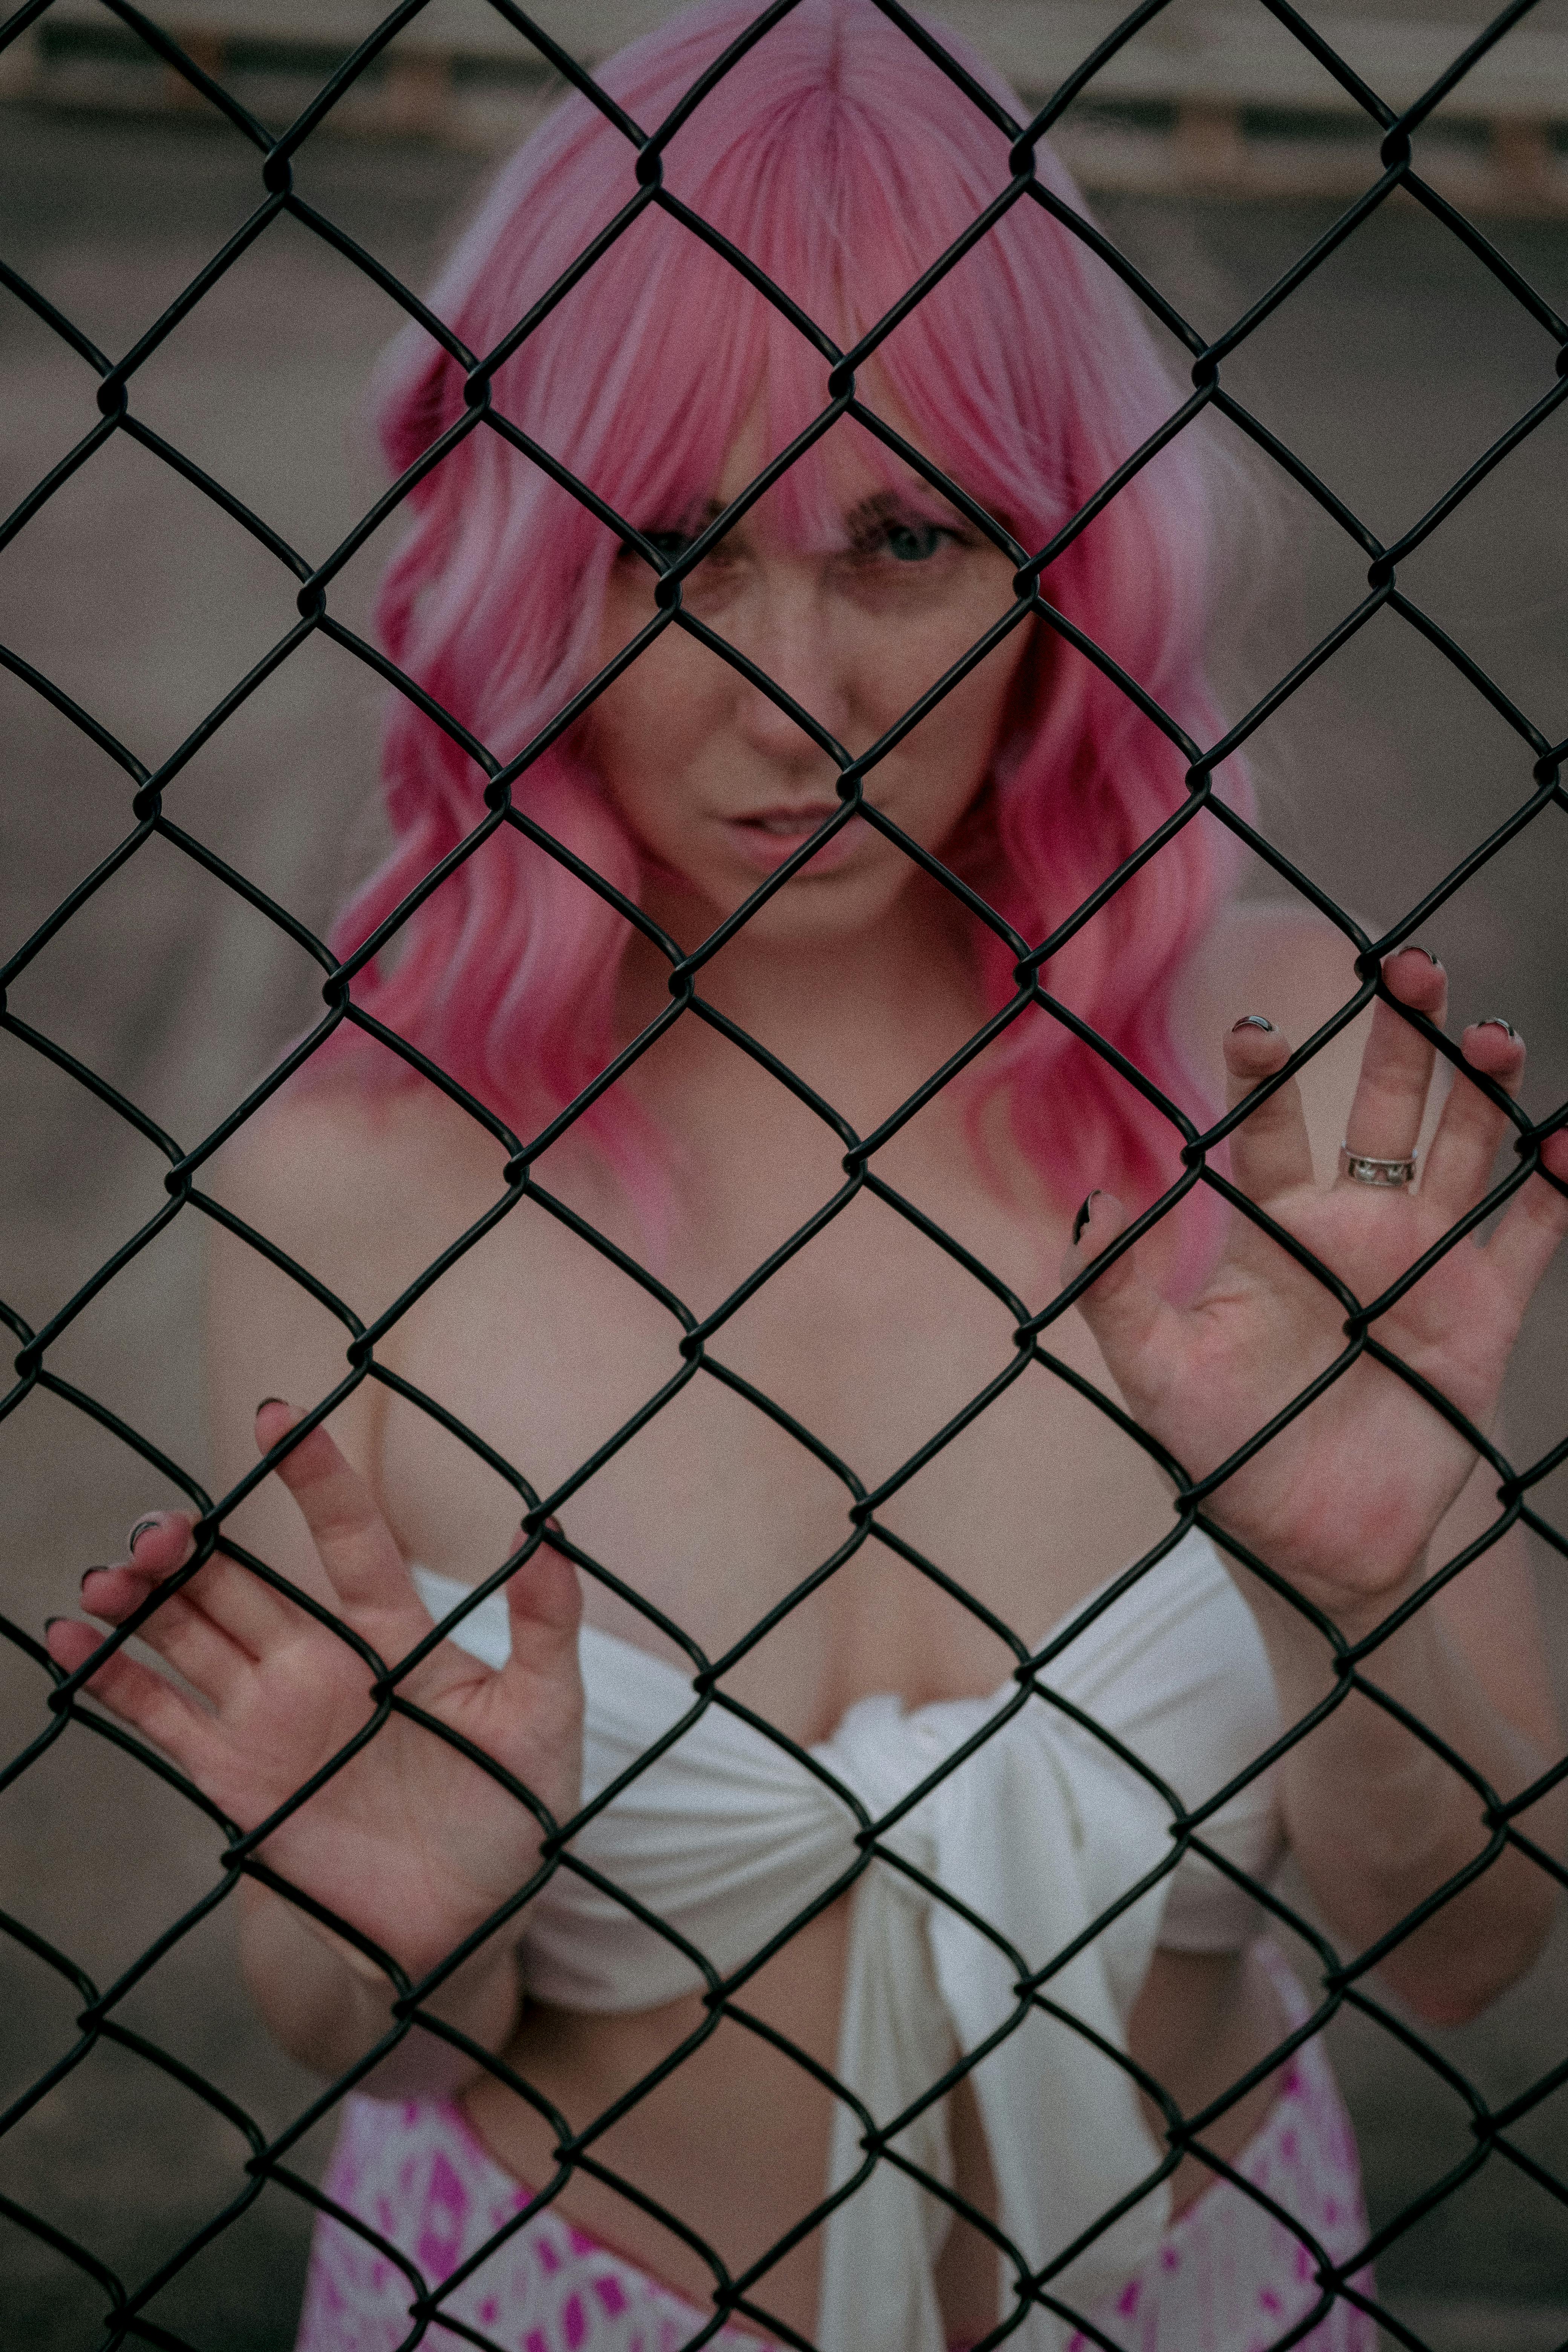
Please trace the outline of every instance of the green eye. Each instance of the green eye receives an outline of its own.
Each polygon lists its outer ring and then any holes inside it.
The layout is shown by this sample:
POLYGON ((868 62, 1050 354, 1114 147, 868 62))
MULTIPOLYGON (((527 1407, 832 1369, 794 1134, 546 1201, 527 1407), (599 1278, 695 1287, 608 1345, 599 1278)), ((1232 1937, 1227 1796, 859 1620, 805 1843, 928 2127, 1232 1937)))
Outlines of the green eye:
POLYGON ((886 525, 883 542, 886 551, 899 562, 916 563, 927 562, 937 552, 946 534, 935 525, 921 522, 896 521, 886 525))

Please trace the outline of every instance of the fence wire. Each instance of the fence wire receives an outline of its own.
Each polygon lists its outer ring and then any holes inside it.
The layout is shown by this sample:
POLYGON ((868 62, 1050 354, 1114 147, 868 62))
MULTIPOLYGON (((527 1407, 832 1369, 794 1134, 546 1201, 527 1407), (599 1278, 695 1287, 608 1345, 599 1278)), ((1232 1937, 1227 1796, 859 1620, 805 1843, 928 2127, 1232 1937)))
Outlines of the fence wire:
MULTIPOLYGON (((669 628, 696 635, 794 718, 838 766, 844 814, 858 813, 1008 941, 1017 995, 1009 1010, 1034 1007, 1067 1024, 1146 1093, 1152 1091, 1101 1037, 1052 997, 1042 976, 1051 958, 1163 840, 1189 822, 1223 824, 1353 946, 1360 988, 1333 1018, 1292 1054, 1282 1084, 1377 997, 1390 1003, 1380 962, 1529 827, 1551 826, 1565 808, 1560 767, 1568 742, 1554 742, 1400 583, 1400 567, 1568 399, 1568 325, 1476 226, 1422 178, 1420 134, 1450 92, 1532 7, 1517 0, 1459 52, 1434 85, 1402 114, 1372 89, 1288 0, 1258 0, 1381 131, 1380 169, 1363 194, 1230 327, 1208 340, 1089 219, 1080 216, 1037 176, 1036 152, 1067 110, 1168 2, 1144 0, 1027 121, 1013 120, 896 0, 875 5, 990 121, 1008 146, 1008 176, 997 202, 850 351, 801 319, 780 289, 709 224, 699 225, 665 188, 663 154, 694 107, 721 107, 736 60, 791 12, 778 0, 710 67, 667 121, 637 123, 512 0, 489 1, 546 68, 595 106, 634 153, 636 194, 604 232, 585 241, 574 282, 647 206, 660 206, 705 239, 807 332, 826 363, 828 402, 796 449, 849 416, 888 439, 887 427, 860 401, 856 374, 897 317, 905 315, 1012 203, 1038 205, 1111 269, 1191 356, 1192 394, 1041 549, 1017 549, 960 488, 917 451, 900 454, 1003 549, 1016 566, 1009 624, 1032 616, 1117 680, 1185 760, 1187 800, 1148 842, 1045 940, 1011 935, 975 892, 905 837, 863 796, 898 730, 851 759, 754 664, 705 628, 684 606, 689 572, 748 504, 756 485, 673 556, 645 541, 549 453, 536 447, 494 408, 491 379, 501 362, 548 314, 559 286, 493 352, 470 353, 380 261, 294 190, 293 160, 426 0, 393 9, 279 137, 129 0, 104 0, 106 15, 131 29, 256 155, 254 211, 121 359, 112 359, 1 257, 0 279, 96 378, 97 420, 0 526, 7 546, 68 480, 127 436, 207 497, 297 579, 299 620, 153 770, 75 699, 29 662, 0 646, 0 661, 119 766, 128 780, 129 827, 0 971, 7 988, 111 879, 156 838, 227 885, 305 950, 322 969, 323 1013, 304 1041, 209 1133, 182 1143, 99 1072, 7 1008, 0 1017, 13 1038, 60 1071, 165 1155, 167 1202, 37 1328, 1 1307, 19 1343, 8 1415, 40 1391, 87 1416, 188 1497, 200 1516, 191 1566, 112 1633, 117 1648, 217 1550, 266 1577, 268 1567, 224 1534, 242 1493, 366 1381, 386 1385, 434 1417, 514 1486, 523 1503, 522 1545, 481 1591, 495 1591, 544 1543, 676 1638, 696 1666, 685 1729, 715 1706, 743 1712, 723 1687, 728 1667, 868 1541, 884 1544, 979 1615, 979 1604, 899 1537, 878 1514, 913 1470, 947 1444, 975 1407, 971 1403, 873 1492, 771 1398, 737 1381, 714 1344, 729 1316, 861 1192, 919 1225, 974 1278, 1003 1289, 959 1244, 934 1228, 877 1171, 883 1145, 941 1087, 953 1083, 961 1054, 871 1135, 861 1136, 797 1076, 728 1024, 734 1040, 793 1088, 842 1144, 845 1183, 831 1201, 701 1319, 604 1235, 576 1219, 575 1230, 668 1312, 673 1349, 663 1401, 704 1373, 724 1381, 827 1463, 847 1488, 847 1533, 837 1551, 715 1661, 552 1523, 570 1494, 613 1457, 653 1409, 652 1398, 551 1493, 377 1358, 379 1347, 440 1268, 429 1268, 368 1328, 346 1304, 203 1190, 203 1168, 342 1023, 375 1036, 446 1092, 508 1152, 504 1210, 531 1201, 565 1213, 538 1180, 534 1163, 674 1019, 715 1017, 700 995, 704 966, 811 852, 795 852, 696 952, 669 958, 670 1010, 537 1135, 522 1138, 354 1003, 353 983, 441 875, 510 826, 561 862, 648 935, 648 925, 605 878, 587 869, 529 815, 521 792, 530 767, 619 664, 595 678, 521 754, 503 763, 331 610, 331 584, 353 553, 406 498, 416 479, 469 432, 496 432, 544 468, 662 575, 647 643, 669 628), (315 563, 136 414, 137 373, 257 240, 287 217, 325 241, 419 321, 460 365, 468 406, 458 423, 315 563), (1541 331, 1540 395, 1417 520, 1387 544, 1226 388, 1226 364, 1249 337, 1399 190, 1458 240, 1541 331), (1314 500, 1366 560, 1366 594, 1216 742, 1194 740, 1051 604, 1051 566, 1089 522, 1174 435, 1211 410, 1229 422, 1314 500), (182 771, 260 685, 315 635, 324 634, 459 740, 487 773, 486 817, 353 956, 341 960, 286 908, 212 851, 165 807, 182 771), (1215 772, 1376 614, 1404 622, 1513 730, 1518 772, 1513 809, 1434 887, 1374 938, 1217 793, 1215 772), (94 1298, 175 1219, 217 1217, 334 1313, 345 1331, 342 1377, 240 1488, 216 1498, 117 1412, 52 1367, 51 1357, 94 1298)), ((337 1756, 270 1821, 244 1834, 164 1759, 80 1697, 90 1667, 65 1675, 27 1626, 0 1619, 5 1636, 39 1675, 47 1723, 0 1774, 1 1788, 26 1773, 60 1738, 89 1735, 114 1744, 127 1769, 154 1773, 216 1825, 223 1867, 214 1886, 112 1982, 101 1985, 23 1918, 0 1914, 0 1929, 58 1975, 80 2001, 74 2043, 0 2117, 0 2134, 15 2128, 107 2039, 163 2071, 245 2136, 248 2185, 149 2277, 121 2277, 86 2245, 8 2197, 0 2210, 101 2294, 104 2350, 131 2341, 185 2349, 148 2311, 162 2290, 269 2184, 320 2208, 322 2196, 294 2166, 304 2135, 415 2026, 462 2042, 426 2008, 454 1963, 412 1983, 387 1953, 374 1953, 395 1996, 386 2036, 273 2138, 222 2091, 121 2019, 142 1978, 250 1874, 291 1895, 365 1949, 365 1938, 322 1906, 289 1889, 258 1857, 265 1834, 348 1759, 337 1756)), ((1512 1849, 1562 1886, 1563 1867, 1521 1827, 1521 1816, 1568 1774, 1568 1756, 1508 1802, 1433 1731, 1411 1727, 1475 1792, 1479 1857, 1367 1950, 1344 1954, 1274 1888, 1250 1880, 1210 1843, 1205 1829, 1222 1801, 1357 1692, 1381 1704, 1375 1659, 1388 1625, 1355 1645, 1313 1612, 1333 1666, 1333 1687, 1228 1790, 1186 1811, 1166 1791, 1173 1848, 1163 1873, 1186 1852, 1237 1879, 1315 1957, 1319 1993, 1310 2021, 1292 2047, 1346 2008, 1359 2011, 1438 2073, 1466 2104, 1473 2146, 1408 2209, 1336 2265, 1295 2221, 1321 2293, 1308 2317, 1274 2338, 1274 2352, 1300 2341, 1340 2297, 1373 2314, 1391 2341, 1419 2347, 1421 2339, 1353 2277, 1475 2177, 1481 2167, 1515 2166, 1562 2207, 1568 2185, 1539 2161, 1514 2131, 1568 2079, 1568 2041, 1528 2089, 1493 2107, 1379 1995, 1370 1972, 1481 1871, 1512 1849)), ((738 2276, 690 2231, 674 2189, 663 2206, 606 2163, 597 2149, 609 2116, 574 2132, 552 2111, 556 2175, 527 2210, 544 2207, 578 2172, 606 2181, 697 2246, 712 2274, 712 2313, 692 2343, 709 2343, 733 2315, 778 2340, 807 2346, 768 2309, 767 2273, 788 2247, 817 2224, 827 2200, 738 2276)), ((1530 1463, 1509 1460, 1477 1427, 1463 1433, 1496 1475, 1496 1516, 1455 1562, 1440 1563, 1415 1606, 1514 1527, 1527 1528, 1556 1560, 1568 1542, 1531 1500, 1568 1455, 1568 1435, 1530 1463)), ((1125 1572, 1126 1591, 1196 1528, 1243 1571, 1287 1591, 1266 1561, 1245 1555, 1206 1508, 1208 1498, 1249 1447, 1199 1481, 1134 1432, 1176 1481, 1173 1536, 1125 1572)), ((1118 1246, 1128 1246, 1196 1183, 1218 1190, 1300 1258, 1302 1251, 1229 1187, 1212 1157, 1243 1112, 1199 1131, 1177 1103, 1154 1091, 1180 1141, 1183 1173, 1118 1246)), ((1056 2277, 1068 2257, 1035 2272, 994 2226, 939 2182, 926 2181, 995 2243, 1015 2268, 1016 2297, 985 2345, 1003 2342, 1037 2304, 1115 2344, 1063 2299, 1056 2277)), ((539 1816, 543 1832, 540 1873, 463 1948, 518 1925, 518 1915, 558 1870, 592 1874, 574 1840, 604 1800, 557 1824, 521 1785, 489 1766, 539 1816)), ((1514 1130, 1512 1164, 1433 1260, 1539 1171, 1545 1136, 1568 1121, 1568 1104, 1536 1122, 1487 1082, 1514 1130)), ((351 2223, 408 2278, 411 2348, 438 2320, 459 2340, 501 2351, 484 2329, 447 2314, 446 2284, 424 2276, 361 2218, 351 2223)), ((1337 1372, 1367 1353, 1428 1394, 1378 1336, 1378 1325, 1411 1276, 1379 1299, 1358 1300, 1313 1260, 1312 1269, 1343 1308, 1346 1347, 1337 1372)), ((1057 1375, 1074 1377, 1050 1349, 1051 1328, 1093 1277, 1087 1271, 1033 1317, 1016 1300, 1015 1349, 1057 1375)), ((1161 2094, 1168 2152, 1147 2189, 1191 2150, 1252 2197, 1259 2194, 1204 2145, 1203 2127, 1227 2102, 1194 2120, 1161 2094)), ((1050 1665, 1083 1629, 1087 1611, 1037 1654, 1009 1628, 1020 1704, 1048 1703, 1050 1665)), ((395 1714, 429 1722, 400 1691, 411 1663, 378 1659, 342 1625, 371 1666, 371 1737, 395 1714)), ((700 1956, 710 2029, 721 2016, 750 2026, 744 1988, 758 1962, 727 1976, 700 1956)), ((860 1813, 858 1856, 846 1885, 879 1858, 908 1869, 888 1839, 892 1820, 860 1813)), ((1016 1986, 1016 2028, 1036 2005, 1049 2006, 1065 1952, 1016 1986)), ((626 2096, 617 2112, 645 2098, 684 2060, 697 2035, 676 2048, 626 2096)), ((861 2109, 866 2167, 908 2160, 861 2109)), ((40 23, 49 0, 31 0, 0 26, 0 51, 40 23)), ((503 2058, 462 2043, 474 2064, 541 2107, 503 2058)), ((1452 1065, 1459 1049, 1420 1014, 1398 1008, 1452 1065)), ((784 1751, 820 1776, 821 1767, 773 1727, 763 1727, 784 1751)), ((490 1212, 449 1253, 449 1262, 495 1221, 490 1212)), ((949 2090, 974 2062, 961 2057, 933 2095, 949 2090)), ((792 1920, 759 1958, 783 1948, 805 1921, 792 1920)), ((1305 1392, 1268 1424, 1275 1431, 1305 1405, 1305 1392)), ((949 1757, 925 1787, 963 1767, 949 1757)), ((625 1895, 655 1934, 669 1932, 625 1895)), ((932 707, 957 681, 944 679, 926 700, 932 707)), ((789 2053, 820 2076, 816 2062, 789 2044, 789 2053)))

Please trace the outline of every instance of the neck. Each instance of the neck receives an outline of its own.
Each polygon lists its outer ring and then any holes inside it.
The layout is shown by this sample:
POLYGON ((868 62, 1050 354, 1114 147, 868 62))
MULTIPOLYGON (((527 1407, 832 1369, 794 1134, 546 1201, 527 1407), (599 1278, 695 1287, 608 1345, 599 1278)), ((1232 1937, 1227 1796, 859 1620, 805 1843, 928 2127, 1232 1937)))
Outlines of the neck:
MULTIPOLYGON (((699 996, 816 1090, 862 1135, 880 1122, 975 1030, 984 1014, 964 929, 968 919, 941 888, 918 876, 878 923, 854 934, 781 940, 758 936, 755 925, 744 928, 700 971, 699 996)), ((724 1128, 732 1133, 736 1118, 770 1119, 770 1106, 782 1109, 785 1090, 760 1066, 702 1020, 689 1015, 679 1021, 640 1067, 639 1085, 651 1113, 692 1142, 710 1128, 706 1111, 722 1106, 724 1128)), ((632 1034, 668 1003, 667 963, 639 939, 633 941, 623 970, 621 1007, 624 1034, 632 1034)), ((700 938, 716 919, 689 898, 656 904, 650 893, 649 912, 681 942, 700 938)))

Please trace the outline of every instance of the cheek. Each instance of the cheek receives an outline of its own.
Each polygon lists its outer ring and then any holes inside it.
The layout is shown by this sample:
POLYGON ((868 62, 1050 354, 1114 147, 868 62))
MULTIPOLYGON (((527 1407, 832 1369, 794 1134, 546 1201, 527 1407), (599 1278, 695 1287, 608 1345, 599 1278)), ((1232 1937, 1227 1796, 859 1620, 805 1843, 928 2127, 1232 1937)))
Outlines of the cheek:
MULTIPOLYGON (((582 740, 586 756, 612 801, 643 830, 645 820, 672 815, 678 803, 679 779, 716 724, 716 664, 702 649, 671 630, 649 646, 600 698, 584 719, 582 740)), ((609 646, 611 656, 626 638, 624 635, 609 646)))
MULTIPOLYGON (((921 720, 900 748, 910 780, 936 821, 960 816, 982 783, 1004 726, 1026 651, 1023 633, 1018 631, 963 679, 921 720)), ((913 686, 890 717, 897 718, 974 641, 973 635, 950 649, 913 686)))
MULTIPOLYGON (((1014 604, 1010 570, 988 557, 976 559, 942 586, 932 581, 928 599, 918 594, 919 583, 910 583, 911 593, 879 614, 865 615, 854 637, 861 692, 884 728, 894 723, 977 644, 1014 604)), ((1026 624, 1007 636, 957 684, 921 724, 921 730, 985 731, 987 720, 999 723, 1029 632, 1026 624)), ((994 724, 981 755, 989 751, 994 724)))

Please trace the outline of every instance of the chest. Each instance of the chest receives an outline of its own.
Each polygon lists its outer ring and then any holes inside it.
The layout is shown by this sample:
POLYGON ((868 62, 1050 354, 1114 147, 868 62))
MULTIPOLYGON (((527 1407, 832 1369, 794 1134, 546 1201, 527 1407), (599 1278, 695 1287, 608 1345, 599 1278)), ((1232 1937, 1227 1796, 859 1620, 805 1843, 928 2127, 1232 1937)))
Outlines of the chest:
MULTIPOLYGON (((1027 1642, 1170 1525, 1164 1489, 1142 1455, 1071 1383, 1018 1351, 1013 1308, 894 1209, 863 1192, 747 1295, 744 1279, 786 1233, 738 1220, 668 1251, 662 1279, 700 1321, 695 1344, 673 1308, 530 1202, 459 1262, 398 1329, 395 1366, 517 1471, 605 1575, 584 1579, 588 1622, 675 1656, 637 1603, 682 1627, 716 1658, 782 1611, 726 1677, 726 1686, 798 1738, 818 1738, 867 1691, 900 1690, 911 1703, 993 1690, 1015 1661, 983 1612, 1000 1617, 1027 1642)), ((380 1484, 407 1555, 469 1582, 490 1571, 515 1541, 520 1498, 497 1470, 416 1408, 394 1396, 384 1423, 380 1484)), ((977 1198, 944 1202, 944 1222, 1033 1304, 1047 1292, 1037 1235, 1003 1207, 977 1198)), ((1048 1350, 1102 1388, 1107 1378, 1083 1325, 1070 1315, 1047 1333, 1048 1350)))

